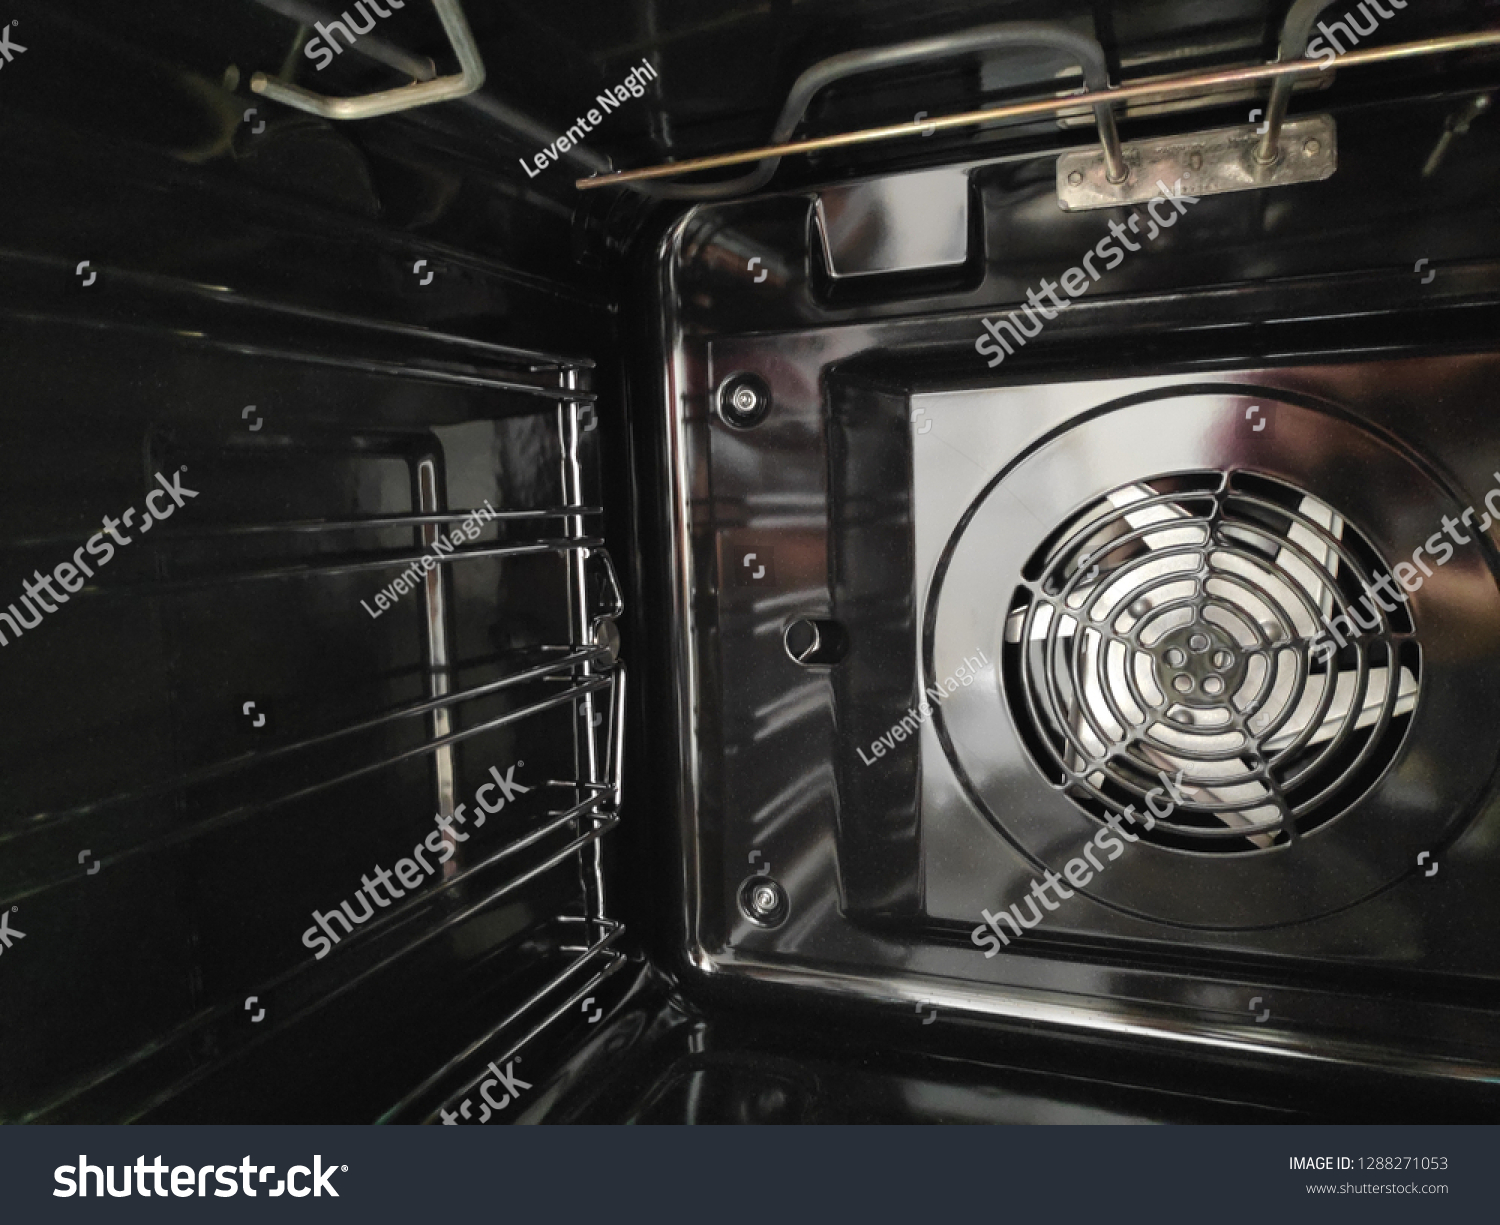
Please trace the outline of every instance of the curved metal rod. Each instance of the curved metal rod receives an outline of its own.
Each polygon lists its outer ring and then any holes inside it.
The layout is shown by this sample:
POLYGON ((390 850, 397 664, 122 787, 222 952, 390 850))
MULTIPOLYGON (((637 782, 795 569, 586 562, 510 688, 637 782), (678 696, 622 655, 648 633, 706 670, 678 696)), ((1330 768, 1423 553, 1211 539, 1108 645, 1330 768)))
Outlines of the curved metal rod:
MULTIPOLYGON (((888 47, 845 52, 814 64, 802 73, 791 88, 771 137, 771 145, 788 142, 818 93, 837 82, 871 71, 948 58, 972 52, 1023 46, 1042 46, 1060 50, 1072 56, 1082 69, 1087 91, 1098 94, 1109 88, 1107 63, 1100 43, 1060 25, 1043 22, 1009 22, 980 27, 965 32, 909 42, 888 47)), ((651 195, 670 199, 713 200, 760 190, 770 181, 779 166, 780 156, 767 158, 746 175, 719 183, 698 185, 675 184, 635 185, 635 189, 651 195)), ((1110 183, 1124 182, 1127 175, 1111 103, 1099 100, 1093 104, 1110 183)))
MULTIPOLYGON (((556 138, 556 131, 531 115, 488 94, 477 91, 462 98, 462 104, 483 114, 503 127, 514 137, 545 146, 556 138)), ((420 82, 430 81, 437 75, 430 59, 410 55, 400 48, 370 34, 361 36, 350 49, 357 54, 407 73, 420 82)), ((307 0, 256 0, 263 6, 304 25, 333 19, 307 0)), ((610 173, 614 169, 609 160, 587 148, 576 145, 560 153, 560 157, 593 173, 610 173)))
MULTIPOLYGON (((1277 63, 1301 60, 1305 55, 1314 19, 1335 0, 1296 0, 1284 20, 1277 63)), ((1296 80, 1291 75, 1275 78, 1267 110, 1266 128, 1255 154, 1255 160, 1262 165, 1271 165, 1279 159, 1279 139, 1296 80)))
MULTIPOLYGON (((432 80, 437 74, 431 59, 410 54, 372 32, 361 36, 349 50, 406 74, 418 82, 432 80)), ((255 0, 263 7, 303 26, 311 28, 321 22, 333 20, 333 15, 323 10, 310 0, 255 0)))
MULTIPOLYGON (((946 130, 992 123, 1001 120, 1055 114, 1104 100, 1117 104, 1145 99, 1159 100, 1238 88, 1251 83, 1317 72, 1323 67, 1319 60, 1302 60, 1188 74, 1111 88, 1104 98, 1088 95, 1044 99, 866 129, 749 150, 709 156, 575 180, 580 191, 621 186, 754 162, 774 157, 875 143, 921 135, 930 130, 946 130)), ((1469 50, 1500 48, 1500 29, 1433 38, 1397 45, 1350 50, 1339 61, 1347 68, 1469 50)))
POLYGON ((461 73, 353 98, 332 98, 256 73, 250 83, 252 91, 288 106, 331 119, 347 120, 368 118, 402 111, 434 103, 466 97, 481 88, 486 78, 485 66, 458 0, 433 0, 433 4, 459 62, 461 73))

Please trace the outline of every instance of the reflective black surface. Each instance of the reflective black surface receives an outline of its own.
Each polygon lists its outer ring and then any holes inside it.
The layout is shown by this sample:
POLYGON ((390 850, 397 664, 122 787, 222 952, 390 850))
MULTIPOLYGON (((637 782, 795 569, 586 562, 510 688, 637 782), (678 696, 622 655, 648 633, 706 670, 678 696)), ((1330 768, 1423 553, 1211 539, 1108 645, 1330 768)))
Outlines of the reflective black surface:
MULTIPOLYGON (((144 497, 162 471, 195 493, 147 535, 137 527, 69 602, 0 649, 6 696, 0 897, 20 933, 0 967, 0 1112, 7 1120, 370 1121, 473 1042, 557 970, 586 935, 587 885, 573 861, 501 895, 518 860, 492 858, 521 834, 543 830, 574 774, 574 721, 560 687, 571 679, 568 578, 555 542, 565 522, 505 514, 557 507, 564 495, 556 400, 562 359, 613 354, 607 292, 574 264, 570 211, 467 175, 463 156, 398 123, 354 130, 278 113, 256 132, 226 70, 279 65, 295 27, 257 4, 116 6, 17 3, 19 53, 1 72, 0 325, 4 347, 4 609, 33 570, 53 567, 144 497), (516 781, 533 789, 463 841, 416 895, 381 894, 379 920, 319 958, 303 931, 359 891, 362 875, 411 855, 450 791, 461 800, 520 760, 516 781), (382 594, 409 564, 486 501, 497 511, 439 589, 382 594), (547 701, 554 704, 520 723, 508 716, 547 701)), ((586 504, 601 506, 596 450, 618 430, 618 411, 600 412, 582 441, 586 504)), ((575 830, 551 830, 519 854, 530 867, 564 848, 575 830)))
MULTIPOLYGON (((256 70, 345 94, 393 86, 447 45, 429 5, 409 2, 362 52, 313 69, 289 0, 11 2, 22 52, 0 71, 3 600, 181 467, 198 497, 0 655, 6 694, 0 902, 23 935, 0 960, 0 1115, 8 1121, 433 1121, 545 1014, 518 1067, 534 1091, 500 1121, 656 1122, 1289 1120, 1493 1115, 1496 985, 1495 553, 1488 541, 1458 555, 1412 608, 1422 692, 1385 770, 1281 861, 1272 845, 1205 867, 1174 845, 1144 845, 1006 954, 987 960, 970 939, 978 915, 1068 860, 1098 817, 1048 785, 998 678, 1018 579, 1060 522, 1122 483, 1232 465, 1295 476, 1393 560, 1495 481, 1500 157, 1484 117, 1423 176, 1446 125, 1496 82, 1493 60, 1464 56, 1331 76, 1292 107, 1337 118, 1339 172, 1324 183, 1202 201, 995 371, 974 350, 984 325, 1093 249, 1114 213, 1063 214, 1053 196, 1055 153, 1094 140, 1075 118, 784 161, 768 194, 702 208, 570 186, 577 166, 521 167, 644 57, 660 74, 583 145, 588 164, 636 165, 761 143, 799 73, 825 56, 1009 20, 1067 21, 1099 38, 1115 78, 1268 58, 1282 14, 1275 5, 842 2, 536 5, 464 0, 490 76, 484 97, 358 124, 328 124, 250 95, 256 70), (514 760, 537 789, 459 848, 442 886, 325 959, 313 957, 303 929, 425 830, 447 789, 462 799, 514 760), (567 685, 598 686, 616 655, 631 667, 624 812, 601 861, 569 850, 583 745, 610 762, 599 722, 572 718, 567 685), (414 592, 375 618, 363 606, 465 509, 554 510, 575 479, 588 514, 492 522, 435 607, 414 592), (625 635, 577 623, 559 537, 573 522, 618 563, 625 635), (1033 510, 1007 509, 989 537, 954 530, 1009 464, 1033 510), (969 678, 938 716, 893 735, 923 689, 961 666, 969 678), (513 1012, 560 970, 597 951, 609 958, 518 1023, 513 1012), (1232 433, 1251 395, 1278 410, 1274 441, 1232 433), (736 375, 751 381, 738 428, 725 422, 719 391, 736 375), (558 399, 580 404, 573 468, 558 399), (527 866, 551 861, 513 889, 512 837, 527 866)), ((1067 65, 1032 51, 869 75, 822 91, 798 133, 816 134, 1029 96, 1067 65)), ((1262 99, 1249 91, 1201 111, 1136 107, 1120 117, 1126 138, 1243 123, 1262 99)), ((1472 28, 1493 19, 1494 3, 1408 9, 1394 39, 1472 28)), ((614 609, 607 572, 591 564, 580 581, 614 609)))
POLYGON ((1496 230, 1488 215, 1498 170, 1493 145, 1470 145, 1442 191, 1419 174, 1450 100, 1412 97, 1369 106, 1318 100, 1339 122, 1340 172, 1325 183, 1201 201, 992 371, 975 342, 1045 276, 1054 280, 1126 213, 1061 214, 1048 159, 1017 156, 968 166, 980 219, 966 241, 982 272, 970 285, 913 284, 902 270, 867 276, 858 300, 827 295, 814 189, 698 208, 665 235, 658 286, 672 359, 658 395, 661 449, 678 498, 659 530, 679 550, 674 628, 692 644, 676 652, 671 727, 684 748, 676 800, 689 865, 682 924, 699 990, 716 999, 731 980, 829 1000, 865 999, 898 1014, 930 1006, 1009 1031, 1038 1025, 1213 1055, 1230 1047, 1454 1078, 1494 1078, 1496 959, 1487 932, 1496 871, 1493 712, 1500 695, 1494 545, 1472 537, 1411 604, 1422 687, 1399 732, 1343 784, 1327 819, 1291 845, 1234 857, 1146 842, 997 956, 984 956, 982 912, 1026 896, 1031 878, 1062 867, 1101 825, 1049 783, 1019 735, 996 668, 1027 560, 1104 493, 1160 474, 1237 469, 1283 480, 1334 506, 1378 557, 1398 561, 1495 486, 1496 230), (830 616, 848 627, 851 654, 827 674, 807 675, 777 648, 785 618, 830 616), (722 373, 749 370, 767 378, 778 412, 750 435, 732 434, 708 409, 722 373), (748 865, 764 862, 787 890, 791 917, 773 932, 745 922, 733 900, 748 865), (735 574, 747 555, 775 555, 776 571, 757 588, 735 574), (924 688, 968 674, 932 715, 921 711, 924 688), (1255 430, 1252 403, 1276 420, 1271 436, 1255 430))

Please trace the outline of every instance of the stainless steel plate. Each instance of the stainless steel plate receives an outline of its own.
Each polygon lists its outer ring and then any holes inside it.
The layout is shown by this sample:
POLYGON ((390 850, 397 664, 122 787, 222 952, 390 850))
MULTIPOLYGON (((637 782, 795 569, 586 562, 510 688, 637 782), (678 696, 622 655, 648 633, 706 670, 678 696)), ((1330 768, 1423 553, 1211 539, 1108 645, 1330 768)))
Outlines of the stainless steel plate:
POLYGON ((1060 206, 1068 212, 1144 203, 1162 194, 1159 182, 1186 196, 1200 197, 1329 179, 1337 167, 1336 128, 1332 116, 1320 115, 1288 121, 1280 131, 1280 157, 1268 167, 1255 161, 1255 150, 1261 137, 1258 124, 1127 143, 1123 154, 1130 173, 1122 184, 1108 182, 1102 151, 1097 147, 1065 153, 1057 161, 1057 190, 1060 206))

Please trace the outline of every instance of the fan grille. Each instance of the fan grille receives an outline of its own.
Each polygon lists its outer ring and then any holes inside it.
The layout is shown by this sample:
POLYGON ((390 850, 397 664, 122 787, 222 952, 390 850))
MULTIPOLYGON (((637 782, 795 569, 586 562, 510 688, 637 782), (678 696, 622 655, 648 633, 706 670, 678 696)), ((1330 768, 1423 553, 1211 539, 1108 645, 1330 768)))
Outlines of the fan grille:
POLYGON ((1288 483, 1253 474, 1199 471, 1138 481, 1109 493, 1066 523, 1032 555, 1008 609, 1003 666, 1006 699, 1036 765, 1082 810, 1101 821, 1133 804, 1138 813, 1153 788, 1154 828, 1131 827, 1138 836, 1166 847, 1203 853, 1241 854, 1283 847, 1347 811, 1393 762, 1409 727, 1420 689, 1420 653, 1412 620, 1393 583, 1375 584, 1389 569, 1364 537, 1331 507, 1288 483))

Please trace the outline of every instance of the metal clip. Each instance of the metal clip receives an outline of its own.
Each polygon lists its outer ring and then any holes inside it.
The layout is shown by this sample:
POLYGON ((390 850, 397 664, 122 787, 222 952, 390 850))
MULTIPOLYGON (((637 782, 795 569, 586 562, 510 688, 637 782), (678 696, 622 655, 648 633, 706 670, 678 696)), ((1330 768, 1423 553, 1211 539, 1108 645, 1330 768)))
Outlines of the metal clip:
POLYGON ((461 70, 460 75, 443 77, 353 98, 332 98, 256 73, 250 83, 251 90, 285 105, 327 118, 345 120, 369 118, 463 97, 478 91, 485 82, 486 72, 481 56, 458 0, 433 0, 433 4, 458 59, 461 70))
MULTIPOLYGON (((1129 143, 1123 151, 1130 171, 1123 181, 1112 177, 1097 152, 1081 151, 1064 154, 1057 163, 1058 202, 1066 212, 1150 202, 1163 184, 1180 185, 1182 194, 1196 198, 1226 193, 1317 181, 1330 177, 1337 169, 1336 127, 1331 116, 1317 115, 1287 121, 1286 115, 1296 77, 1290 72, 1275 76, 1263 123, 1129 143)), ((1304 57, 1315 17, 1333 0, 1296 0, 1283 24, 1278 64, 1290 64, 1304 57)))
POLYGON ((603 570, 603 583, 601 593, 602 608, 593 614, 592 620, 595 624, 602 619, 616 619, 624 614, 624 601, 616 570, 608 550, 604 548, 595 548, 590 550, 588 558, 591 562, 597 559, 603 570))

